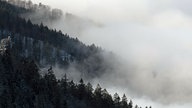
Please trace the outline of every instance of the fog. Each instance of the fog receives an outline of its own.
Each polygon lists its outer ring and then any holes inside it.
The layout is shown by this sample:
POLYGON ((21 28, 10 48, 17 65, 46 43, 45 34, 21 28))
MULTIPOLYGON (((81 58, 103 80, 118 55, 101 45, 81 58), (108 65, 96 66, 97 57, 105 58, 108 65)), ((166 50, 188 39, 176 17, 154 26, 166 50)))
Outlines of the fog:
MULTIPOLYGON (((108 73, 97 79, 93 79, 92 83, 100 83, 105 88, 109 89, 110 92, 119 91, 120 94, 126 93, 128 97, 133 99, 136 104, 143 105, 151 105, 155 108, 191 108, 192 98, 192 87, 189 82, 192 78, 192 32, 191 30, 192 26, 192 1, 188 0, 113 0, 58 0, 36 0, 32 0, 37 3, 41 2, 63 10, 64 12, 68 12, 74 15, 74 21, 69 22, 64 15, 63 18, 53 24, 47 24, 51 27, 61 29, 64 33, 69 32, 70 36, 77 37, 87 44, 95 43, 96 45, 100 46, 106 50, 114 52, 118 56, 120 63, 114 65, 116 69, 110 75, 108 73)), ((111 59, 111 63, 116 62, 111 59)))

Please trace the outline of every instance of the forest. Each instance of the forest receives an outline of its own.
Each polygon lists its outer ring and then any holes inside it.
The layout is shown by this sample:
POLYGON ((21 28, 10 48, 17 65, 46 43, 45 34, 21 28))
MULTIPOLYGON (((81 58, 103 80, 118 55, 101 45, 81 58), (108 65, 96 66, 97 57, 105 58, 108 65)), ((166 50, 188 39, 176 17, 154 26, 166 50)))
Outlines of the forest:
POLYGON ((66 73, 61 80, 57 80, 55 76, 52 67, 48 68, 46 74, 42 76, 39 73, 39 69, 33 60, 24 59, 19 61, 14 61, 13 57, 10 52, 11 49, 7 49, 5 52, 0 55, 0 108, 142 108, 137 105, 133 106, 133 102, 127 98, 125 94, 121 98, 116 92, 113 97, 108 93, 106 89, 104 89, 98 84, 94 90, 92 86, 89 82, 86 85, 82 79, 77 83, 72 80, 68 79, 66 73))

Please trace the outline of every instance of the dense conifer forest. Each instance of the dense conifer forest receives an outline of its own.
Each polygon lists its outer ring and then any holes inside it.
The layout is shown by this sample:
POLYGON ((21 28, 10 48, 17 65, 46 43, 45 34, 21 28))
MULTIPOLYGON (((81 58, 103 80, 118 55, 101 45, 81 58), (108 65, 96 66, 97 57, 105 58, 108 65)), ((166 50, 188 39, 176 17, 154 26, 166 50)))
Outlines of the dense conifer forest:
POLYGON ((72 80, 68 79, 66 73, 61 80, 57 80, 52 69, 52 67, 48 68, 46 74, 42 76, 39 73, 39 69, 33 60, 24 59, 20 61, 14 61, 9 48, 5 52, 0 55, 0 108, 140 108, 136 105, 133 107, 133 102, 127 98, 125 94, 121 97, 116 93, 112 96, 108 93, 106 89, 101 88, 99 83, 94 90, 90 83, 84 83, 83 78, 77 83, 72 80))

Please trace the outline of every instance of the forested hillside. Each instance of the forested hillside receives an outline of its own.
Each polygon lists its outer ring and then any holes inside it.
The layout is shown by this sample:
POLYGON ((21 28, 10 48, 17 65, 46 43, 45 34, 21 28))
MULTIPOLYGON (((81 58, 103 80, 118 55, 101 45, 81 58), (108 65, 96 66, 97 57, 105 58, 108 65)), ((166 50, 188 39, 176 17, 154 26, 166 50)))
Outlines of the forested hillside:
POLYGON ((87 76, 97 76, 103 74, 101 73, 105 71, 108 69, 113 69, 110 67, 104 66, 105 64, 102 53, 104 53, 104 51, 94 45, 90 45, 88 46, 84 44, 77 39, 71 38, 66 34, 64 34, 60 31, 55 31, 57 30, 50 29, 42 24, 32 24, 30 20, 27 21, 19 16, 22 14, 27 13, 31 10, 29 10, 21 7, 17 7, 3 1, 0 1, 0 39, 4 38, 10 35, 14 44, 13 45, 13 51, 17 57, 17 59, 21 58, 23 57, 32 59, 36 61, 40 66, 53 65, 57 64, 61 67, 66 67, 70 65, 71 63, 75 64, 75 68, 81 72, 83 72, 86 74, 91 74, 87 76))
MULTIPOLYGON (((24 59, 20 61, 15 61, 12 56, 9 48, 0 54, 0 108, 133 108, 133 101, 129 100, 124 94, 121 99, 116 92, 113 97, 108 93, 106 89, 102 89, 99 84, 94 90, 90 83, 85 84, 82 78, 78 83, 73 82, 73 80, 69 80, 65 74, 61 80, 57 80, 51 66, 47 71, 45 75, 43 76, 39 74, 39 69, 33 60, 24 59)), ((139 108, 137 105, 134 108, 139 108)))
MULTIPOLYGON (((108 93, 106 89, 102 89, 99 84, 94 90, 90 83, 85 84, 82 78, 76 80, 80 80, 79 83, 73 82, 73 80, 68 79, 66 74, 60 79, 56 78, 53 71, 52 66, 58 65, 62 68, 68 68, 72 64, 80 72, 87 74, 90 78, 97 77, 107 71, 114 70, 111 66, 105 63, 105 61, 103 53, 105 53, 102 49, 97 47, 93 44, 94 45, 86 45, 81 42, 77 39, 71 38, 66 34, 64 34, 60 31, 50 29, 42 24, 32 24, 30 20, 26 20, 21 17, 22 14, 28 13, 32 11, 31 8, 25 8, 21 6, 16 6, 11 4, 6 1, 0 1, 0 37, 1 41, 0 48, 0 108, 133 108, 133 103, 124 94, 121 99, 117 93, 112 96, 108 93), (40 73, 40 68, 50 66, 47 70, 42 76, 40 73)), ((136 104, 135 108, 139 108, 136 104)), ((109 57, 111 56, 109 52, 109 57)))

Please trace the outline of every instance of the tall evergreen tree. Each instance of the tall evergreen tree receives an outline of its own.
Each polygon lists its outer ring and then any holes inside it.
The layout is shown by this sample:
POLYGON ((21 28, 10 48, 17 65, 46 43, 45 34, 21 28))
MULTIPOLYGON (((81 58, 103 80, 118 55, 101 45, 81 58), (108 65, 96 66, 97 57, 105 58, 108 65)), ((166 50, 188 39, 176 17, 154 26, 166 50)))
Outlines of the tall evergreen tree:
POLYGON ((128 108, 133 108, 133 103, 131 99, 128 105, 128 108))
POLYGON ((124 94, 122 98, 121 104, 122 108, 128 108, 127 99, 126 95, 124 94))
POLYGON ((84 98, 86 92, 85 87, 85 85, 83 79, 81 78, 79 82, 78 89, 78 96, 80 100, 84 98))
POLYGON ((116 108, 120 108, 120 98, 118 94, 116 92, 113 97, 116 108))

